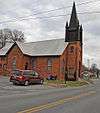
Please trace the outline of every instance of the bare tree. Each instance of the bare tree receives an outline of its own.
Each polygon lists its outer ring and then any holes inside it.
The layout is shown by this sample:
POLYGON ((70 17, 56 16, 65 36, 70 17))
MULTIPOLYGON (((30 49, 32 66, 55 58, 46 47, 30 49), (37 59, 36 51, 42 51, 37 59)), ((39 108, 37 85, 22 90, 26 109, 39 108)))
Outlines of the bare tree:
POLYGON ((91 69, 95 77, 96 77, 98 73, 97 74, 98 69, 97 68, 97 64, 93 63, 91 66, 91 69))
POLYGON ((91 69, 95 71, 97 68, 97 64, 93 63, 91 66, 91 69))
POLYGON ((5 46, 6 42, 6 36, 4 34, 3 30, 0 30, 0 46, 1 48, 5 46))
POLYGON ((24 40, 24 33, 23 35, 22 31, 19 31, 15 29, 14 31, 13 29, 12 35, 13 35, 12 39, 15 43, 15 41, 23 42, 24 40))
POLYGON ((1 48, 4 47, 7 42, 11 43, 16 41, 23 42, 25 41, 23 32, 21 31, 15 30, 17 29, 12 30, 7 28, 3 29, 1 29, 0 32, 0 46, 1 48))

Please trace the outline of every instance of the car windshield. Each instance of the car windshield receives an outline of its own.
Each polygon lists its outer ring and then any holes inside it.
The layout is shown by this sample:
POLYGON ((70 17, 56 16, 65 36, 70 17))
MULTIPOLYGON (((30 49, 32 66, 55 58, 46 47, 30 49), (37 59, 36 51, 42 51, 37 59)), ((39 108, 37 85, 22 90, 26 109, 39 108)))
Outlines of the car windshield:
POLYGON ((38 76, 38 73, 34 71, 23 71, 23 75, 27 75, 34 76, 38 76))
POLYGON ((15 70, 11 73, 14 75, 19 76, 21 73, 21 71, 17 70, 15 70))
POLYGON ((23 71, 23 75, 32 75, 32 71, 23 71))

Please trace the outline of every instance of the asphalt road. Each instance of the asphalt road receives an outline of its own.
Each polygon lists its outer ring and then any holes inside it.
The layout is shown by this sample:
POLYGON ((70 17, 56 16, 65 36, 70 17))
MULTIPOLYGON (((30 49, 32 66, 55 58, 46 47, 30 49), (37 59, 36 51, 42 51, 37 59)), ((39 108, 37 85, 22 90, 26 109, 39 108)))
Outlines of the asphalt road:
POLYGON ((99 80, 95 80, 94 84, 88 85, 83 87, 73 88, 54 88, 47 86, 40 85, 22 86, 13 86, 9 81, 7 77, 0 77, 0 113, 100 113, 100 78, 99 80))

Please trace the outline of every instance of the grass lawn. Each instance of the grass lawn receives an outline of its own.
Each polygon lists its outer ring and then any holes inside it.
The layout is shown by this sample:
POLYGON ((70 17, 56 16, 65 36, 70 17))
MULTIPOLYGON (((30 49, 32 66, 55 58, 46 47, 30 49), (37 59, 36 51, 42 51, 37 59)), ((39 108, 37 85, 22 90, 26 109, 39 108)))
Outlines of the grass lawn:
POLYGON ((84 80, 74 81, 66 81, 66 83, 65 85, 65 81, 57 80, 46 80, 45 83, 45 85, 49 85, 53 86, 57 87, 55 86, 61 87, 59 86, 64 87, 77 87, 89 84, 89 83, 93 83, 92 82, 88 80, 89 81, 84 80))

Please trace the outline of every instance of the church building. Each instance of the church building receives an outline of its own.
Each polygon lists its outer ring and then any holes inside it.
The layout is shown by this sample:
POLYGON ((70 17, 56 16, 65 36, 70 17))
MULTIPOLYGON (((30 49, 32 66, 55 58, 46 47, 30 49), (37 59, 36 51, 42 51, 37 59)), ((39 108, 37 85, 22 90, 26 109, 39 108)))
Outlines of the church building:
POLYGON ((50 74, 57 77, 57 79, 62 80, 66 80, 64 79, 71 80, 78 80, 78 77, 79 79, 82 68, 82 29, 82 25, 79 24, 79 22, 76 11, 75 3, 73 3, 72 14, 71 13, 70 23, 66 22, 65 33, 65 38, 49 40, 33 42, 25 43, 16 42, 14 43, 7 43, 0 51, 0 70, 7 70, 11 72, 11 71, 16 69, 25 70, 34 70, 41 74, 44 78, 47 78, 50 74))

